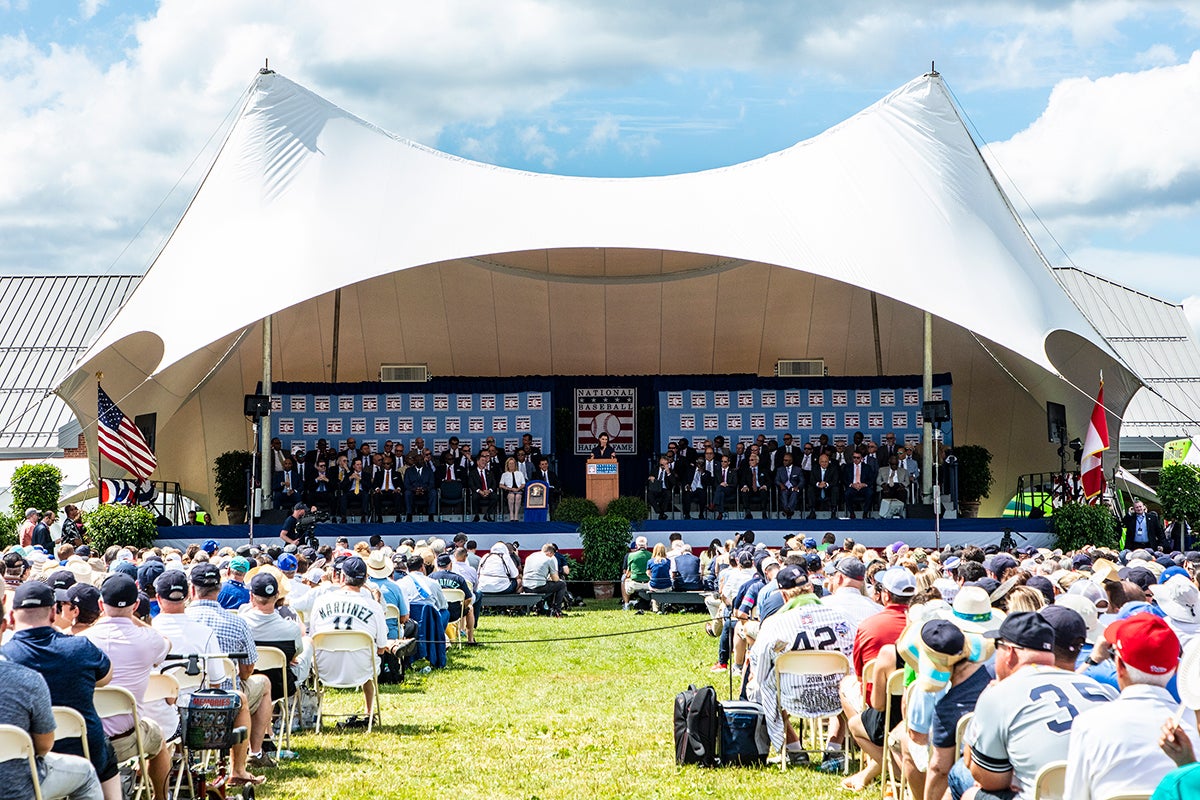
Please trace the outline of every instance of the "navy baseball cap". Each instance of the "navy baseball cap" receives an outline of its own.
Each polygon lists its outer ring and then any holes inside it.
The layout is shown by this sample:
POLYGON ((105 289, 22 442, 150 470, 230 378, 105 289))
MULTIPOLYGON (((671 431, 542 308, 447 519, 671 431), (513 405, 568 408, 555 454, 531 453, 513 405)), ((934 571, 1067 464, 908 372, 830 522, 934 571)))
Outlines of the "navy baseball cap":
POLYGON ((775 579, 778 585, 782 589, 790 589, 800 587, 806 585, 809 581, 807 572, 801 567, 794 565, 789 565, 780 569, 776 575, 775 579))
POLYGON ((154 585, 156 594, 159 598, 177 602, 185 599, 188 595, 188 583, 187 576, 180 570, 170 570, 164 572, 155 580, 154 585))
POLYGON ((194 586, 202 588, 214 588, 220 586, 221 582, 220 573, 219 569, 212 563, 205 562, 195 565, 190 572, 190 581, 194 586))
POLYGON ((54 606, 57 600, 55 590, 47 584, 40 581, 29 581, 17 587, 13 599, 13 610, 48 608, 54 606))
POLYGON ((263 571, 256 574, 251 580, 249 589, 252 595, 264 598, 272 598, 279 595, 279 586, 275 577, 267 572, 263 571))
POLYGON ((116 608, 126 608, 136 605, 139 600, 137 583, 131 578, 122 574, 113 574, 106 579, 100 588, 101 592, 101 597, 105 605, 116 608))
POLYGON ((1049 621, 1037 612, 1017 612, 1006 617, 999 629, 986 632, 985 637, 1000 640, 1028 650, 1049 652, 1053 650, 1055 639, 1055 630, 1049 621))
POLYGON ((98 616, 100 612, 100 590, 90 584, 78 583, 67 590, 67 598, 70 603, 80 609, 94 616, 98 616))
POLYGON ((357 556, 351 556, 341 562, 341 571, 346 580, 365 580, 367 573, 367 569, 366 564, 363 559, 357 556))
POLYGON ((48 582, 51 588, 58 590, 64 590, 68 589, 78 581, 72 571, 65 569, 55 571, 50 576, 48 582))

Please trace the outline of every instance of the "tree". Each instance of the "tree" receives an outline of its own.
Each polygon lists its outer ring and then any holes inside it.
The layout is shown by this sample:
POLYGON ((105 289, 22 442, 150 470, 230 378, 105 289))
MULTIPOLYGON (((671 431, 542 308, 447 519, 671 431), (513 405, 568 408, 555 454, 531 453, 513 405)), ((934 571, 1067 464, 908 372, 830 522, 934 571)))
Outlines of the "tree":
POLYGON ((102 505, 85 515, 86 532, 85 539, 94 552, 102 553, 111 545, 132 546, 139 549, 153 546, 157 535, 154 513, 142 506, 102 505))
POLYGON ((1163 511, 1167 519, 1174 521, 1184 521, 1193 525, 1200 522, 1200 468, 1189 464, 1172 464, 1163 467, 1160 473, 1158 492, 1163 511))
POLYGON ((28 509, 33 508, 43 512, 49 510, 57 511, 63 475, 59 468, 50 464, 28 464, 18 467, 13 473, 11 490, 13 515, 22 521, 28 509))

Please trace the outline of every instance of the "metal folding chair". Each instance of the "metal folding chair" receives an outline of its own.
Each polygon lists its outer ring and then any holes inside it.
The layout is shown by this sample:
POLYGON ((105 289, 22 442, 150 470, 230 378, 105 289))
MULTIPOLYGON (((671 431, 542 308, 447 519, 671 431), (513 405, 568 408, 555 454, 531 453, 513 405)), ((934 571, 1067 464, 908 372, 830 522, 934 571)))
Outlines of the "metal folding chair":
POLYGON ((97 687, 94 692, 94 704, 97 712, 101 719, 117 716, 131 715, 133 719, 133 734, 137 748, 137 754, 125 763, 136 764, 139 771, 132 800, 140 800, 144 792, 148 799, 153 797, 148 761, 148 755, 145 750, 140 724, 141 719, 139 715, 135 698, 126 688, 112 686, 97 687))
POLYGON ((455 644, 461 646, 461 641, 465 632, 463 622, 467 608, 465 593, 461 590, 457 589, 443 588, 443 594, 448 603, 459 603, 462 611, 459 619, 448 623, 446 630, 447 641, 448 645, 455 644))
POLYGON ((81 739, 83 757, 90 760, 90 750, 87 736, 86 723, 82 715, 75 709, 62 706, 53 706, 52 711, 56 722, 55 737, 55 742, 66 739, 77 738, 81 739))
MULTIPOLYGON (((839 651, 790 651, 777 655, 775 664, 776 700, 777 710, 781 715, 784 711, 782 701, 782 675, 816 675, 820 676, 843 675, 852 672, 852 666, 848 658, 839 651)), ((822 723, 834 719, 841 713, 840 709, 835 713, 815 718, 805 718, 802 724, 808 732, 810 738, 806 744, 811 744, 813 751, 824 751, 822 723)), ((781 760, 781 769, 787 769, 787 755, 783 752, 781 760)), ((805 734, 802 729, 801 740, 805 741, 805 734)))
POLYGON ((881 800, 886 800, 887 793, 891 792, 894 798, 903 798, 902 790, 901 777, 896 775, 896 768, 888 744, 889 738, 894 727, 900 724, 901 720, 893 718, 892 712, 893 698, 903 696, 905 691, 905 672, 901 668, 891 672, 888 676, 886 688, 884 747, 881 780, 881 800))
POLYGON ((290 688, 289 662, 284 652, 278 648, 266 646, 257 646, 258 660, 255 666, 255 671, 260 673, 268 670, 279 669, 282 675, 283 696, 272 700, 272 705, 280 708, 280 714, 282 730, 281 738, 284 749, 290 750, 291 695, 290 688))
POLYGON ((1065 780, 1067 765, 1067 761, 1056 761, 1044 765, 1037 773, 1034 783, 1034 800, 1063 800, 1065 793, 1065 780))
POLYGON ((366 731, 370 732, 376 719, 382 721, 381 708, 381 697, 378 680, 378 662, 375 644, 370 634, 363 631, 329 631, 313 634, 315 684, 318 697, 316 732, 320 734, 323 716, 351 716, 326 714, 323 709, 325 688, 348 689, 364 689, 364 684, 340 684, 329 682, 321 674, 319 666, 319 656, 321 652, 337 652, 346 653, 366 650, 370 655, 372 673, 368 683, 372 684, 374 689, 374 703, 372 708, 367 708, 368 727, 366 731))

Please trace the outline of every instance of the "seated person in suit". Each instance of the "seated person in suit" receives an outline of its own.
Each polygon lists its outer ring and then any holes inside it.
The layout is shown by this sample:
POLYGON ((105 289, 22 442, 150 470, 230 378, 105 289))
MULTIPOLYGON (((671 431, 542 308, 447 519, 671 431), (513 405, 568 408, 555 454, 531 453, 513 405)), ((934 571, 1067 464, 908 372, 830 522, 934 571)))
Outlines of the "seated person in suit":
POLYGON ((469 479, 470 490, 473 506, 475 510, 474 521, 479 521, 481 511, 486 521, 494 521, 494 516, 498 501, 498 482, 489 467, 489 456, 481 453, 476 462, 476 467, 470 472, 469 479))
POLYGON ((437 506, 436 481, 434 470, 424 459, 423 451, 415 452, 413 459, 404 475, 404 490, 406 521, 412 522, 415 507, 422 509, 429 521, 433 521, 433 516, 437 506))
POLYGON ((827 510, 835 514, 840 503, 841 475, 837 467, 832 464, 828 453, 822 452, 818 457, 816 463, 810 473, 806 489, 807 495, 808 519, 814 519, 816 510, 827 510))
POLYGON ((549 459, 545 454, 537 453, 536 468, 531 472, 530 480, 546 482, 549 488, 549 509, 552 516, 555 508, 561 496, 561 488, 559 484, 557 474, 550 469, 549 459))
POLYGON ((303 500, 303 482, 291 456, 284 455, 283 460, 283 469, 273 473, 272 484, 272 497, 276 508, 289 508, 303 500))
POLYGON ((345 521, 348 514, 360 515, 360 521, 365 521, 369 515, 370 493, 370 486, 363 471, 362 459, 355 458, 350 471, 342 481, 339 514, 345 521))
POLYGON ((739 483, 739 491, 742 497, 742 504, 745 510, 745 518, 751 518, 751 510, 757 508, 765 519, 769 507, 771 478, 766 469, 760 464, 759 455, 757 449, 752 449, 749 454, 746 463, 741 471, 739 483))
POLYGON ((736 501, 738 486, 737 471, 732 465, 732 457, 724 454, 721 458, 721 463, 714 477, 713 498, 713 505, 719 519, 723 519, 725 510, 736 501))
POLYGON ((855 518, 855 508, 860 509, 865 517, 870 513, 876 476, 876 470, 865 460, 865 456, 860 450, 853 453, 851 462, 842 467, 845 502, 851 518, 855 518))
POLYGON ((894 453, 890 458, 888 466, 879 471, 876 481, 876 489, 880 498, 880 518, 892 518, 904 516, 909 494, 910 477, 907 472, 900 464, 900 456, 894 453))
POLYGON ((691 519, 691 509, 693 504, 697 504, 699 508, 699 518, 705 519, 708 500, 708 494, 713 484, 713 475, 706 469, 704 456, 697 456, 692 464, 684 464, 684 468, 678 474, 679 484, 682 488, 683 519, 691 519))
POLYGON ((676 480, 670 458, 665 455, 659 458, 659 468, 651 474, 648 480, 648 496, 650 504, 657 514, 660 521, 667 518, 666 510, 672 505, 671 496, 676 480))
POLYGON ((792 518, 798 507, 801 496, 805 488, 804 472, 795 462, 791 452, 784 452, 782 463, 775 475, 775 483, 778 490, 780 509, 788 519, 792 518))
POLYGON ((305 503, 310 506, 316 506, 328 512, 333 509, 336 484, 332 481, 326 458, 319 458, 308 472, 308 478, 305 490, 305 503))
POLYGON ((377 520, 382 518, 385 508, 390 508, 394 513, 399 514, 399 494, 403 487, 403 480, 399 471, 396 467, 393 455, 389 453, 383 456, 381 466, 374 471, 372 478, 372 487, 374 511, 377 520))

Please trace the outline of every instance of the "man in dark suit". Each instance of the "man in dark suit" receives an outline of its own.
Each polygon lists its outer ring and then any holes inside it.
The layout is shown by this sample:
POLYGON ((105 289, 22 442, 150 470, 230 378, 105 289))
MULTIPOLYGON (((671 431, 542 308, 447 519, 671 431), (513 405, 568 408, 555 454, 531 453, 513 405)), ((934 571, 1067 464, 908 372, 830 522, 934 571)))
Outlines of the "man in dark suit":
POLYGON ((474 521, 479 521, 481 510, 486 521, 494 521, 494 515, 498 500, 498 482, 494 477, 488 465, 489 457, 485 454, 481 454, 476 461, 476 466, 469 472, 469 483, 472 500, 475 509, 474 521))
POLYGON ((718 519, 723 519, 726 507, 735 500, 738 488, 737 470, 731 465, 732 457, 728 455, 723 455, 714 479, 713 494, 713 506, 718 519))
POLYGON ((658 468, 649 475, 647 493, 650 505, 657 514, 660 521, 667 518, 666 510, 672 506, 671 496, 676 480, 671 459, 664 454, 659 460, 658 468))
POLYGON ((855 518, 855 509, 860 508, 865 518, 870 512, 877 471, 864 457, 860 452, 854 452, 851 462, 842 467, 844 494, 847 507, 851 518, 855 518))
POLYGON ((883 441, 878 447, 876 454, 879 468, 889 464, 891 456, 898 455, 895 433, 888 433, 883 436, 883 441))
POLYGON ((691 519, 691 509, 693 504, 699 505, 699 519, 706 519, 709 489, 714 485, 714 477, 705 467, 706 462, 704 457, 698 455, 691 463, 683 462, 677 476, 682 492, 683 519, 691 519))
POLYGON ((539 452, 536 463, 536 467, 531 474, 530 480, 545 482, 549 487, 549 509, 551 517, 561 495, 561 490, 557 474, 550 469, 549 457, 539 452))
POLYGON ((759 454, 755 451, 751 451, 740 474, 739 487, 745 511, 745 518, 750 519, 752 515, 751 510, 757 507, 765 520, 769 504, 771 477, 759 461, 759 454))
POLYGON ((790 454, 793 460, 793 464, 799 467, 803 457, 803 449, 799 446, 794 444, 792 434, 784 434, 782 445, 774 451, 774 462, 773 466, 776 472, 784 465, 784 456, 790 454))
POLYGON ((1145 504, 1139 499, 1133 505, 1123 520, 1123 524, 1125 532, 1124 547, 1131 549, 1144 548, 1153 549, 1157 548, 1170 549, 1164 544, 1165 532, 1162 522, 1158 514, 1152 511, 1147 511, 1145 504))
POLYGON ((398 517, 399 513, 399 492, 403 486, 403 480, 400 471, 396 468, 393 456, 389 454, 384 457, 380 466, 372 470, 371 477, 373 514, 376 521, 381 521, 385 507, 389 507, 398 517))
POLYGON ((798 507, 800 498, 805 488, 805 480, 803 471, 793 458, 791 453, 785 453, 781 465, 775 474, 775 482, 780 500, 780 509, 788 519, 792 518, 798 507))
POLYGON ((404 490, 406 521, 411 522, 413 517, 414 507, 423 505, 429 521, 433 521, 433 516, 437 506, 436 481, 434 470, 423 458, 415 461, 404 473, 404 490))
POLYGON ((284 455, 283 460, 283 470, 273 473, 272 482, 272 498, 276 508, 290 508, 303 499, 304 482, 296 468, 292 456, 284 455))
POLYGON ((680 464, 680 458, 684 464, 690 465, 694 464, 698 454, 695 448, 690 445, 689 440, 685 437, 680 437, 677 443, 677 457, 676 464, 680 464))
POLYGON ((819 455, 816 463, 810 473, 807 485, 807 506, 809 510, 807 519, 815 519, 815 510, 827 510, 836 514, 840 502, 841 476, 836 466, 831 463, 828 453, 823 452, 819 455))

